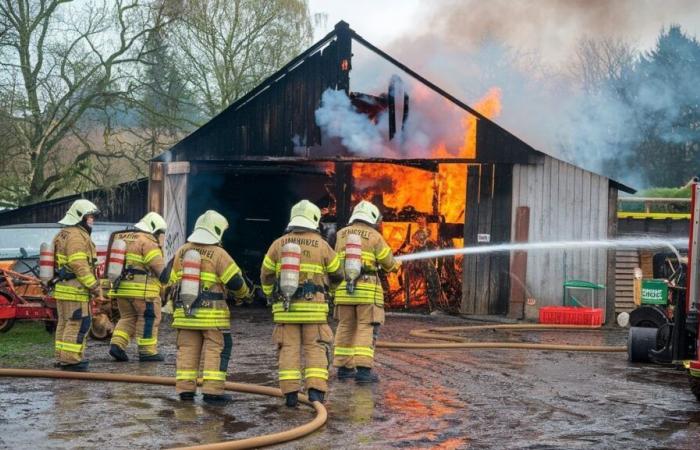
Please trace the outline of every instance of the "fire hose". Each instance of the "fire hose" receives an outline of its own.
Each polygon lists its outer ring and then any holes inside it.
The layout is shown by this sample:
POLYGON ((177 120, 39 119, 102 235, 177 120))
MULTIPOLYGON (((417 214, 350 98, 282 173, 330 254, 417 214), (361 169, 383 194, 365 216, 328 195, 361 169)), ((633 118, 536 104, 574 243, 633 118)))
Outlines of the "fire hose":
POLYGON ((537 331, 555 330, 576 331, 582 331, 599 330, 601 326, 560 325, 539 324, 498 324, 494 325, 477 325, 467 326, 437 327, 425 329, 415 329, 410 331, 409 336, 438 340, 453 341, 445 343, 405 342, 377 341, 376 346, 382 348, 405 349, 519 349, 567 351, 602 352, 627 352, 626 346, 604 346, 532 343, 520 342, 472 342, 463 337, 445 333, 458 331, 469 332, 484 330, 537 331))
MULTIPOLYGON (((327 417, 327 412, 324 406, 318 402, 310 403, 305 395, 300 395, 300 401, 311 406, 315 409, 316 415, 313 420, 298 427, 280 432, 243 439, 180 448, 177 450, 233 450, 254 448, 278 444, 301 438, 315 431, 325 424, 327 417)), ((18 369, 0 369, 0 376, 9 377, 26 377, 82 380, 149 384, 171 386, 175 386, 175 379, 167 377, 145 376, 105 373, 86 373, 40 370, 18 369)), ((225 382, 225 390, 277 397, 282 397, 281 391, 275 388, 243 383, 225 382)))

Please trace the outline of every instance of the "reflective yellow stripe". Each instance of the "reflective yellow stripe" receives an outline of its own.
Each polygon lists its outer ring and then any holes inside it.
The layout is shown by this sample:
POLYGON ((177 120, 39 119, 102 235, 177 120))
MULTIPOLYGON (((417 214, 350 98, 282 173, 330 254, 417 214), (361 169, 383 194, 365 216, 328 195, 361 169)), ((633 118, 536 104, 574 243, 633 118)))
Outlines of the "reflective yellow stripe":
POLYGON ((276 266, 275 262, 268 256, 266 254, 263 260, 263 266, 267 269, 271 271, 276 271, 276 266))
POLYGON ((80 260, 84 260, 88 261, 88 254, 84 252, 77 252, 67 256, 67 261, 68 263, 75 262, 80 260))
POLYGON ((63 341, 55 341, 55 349, 61 351, 76 353, 82 353, 84 346, 81 344, 71 343, 63 341))
POLYGON ((215 283, 219 282, 219 279, 215 273, 209 272, 200 272, 200 279, 201 281, 215 283))
POLYGON ((381 250, 377 256, 378 261, 379 260, 382 260, 388 256, 390 254, 391 250, 389 247, 385 247, 385 248, 381 250))
POLYGON ((54 255, 56 256, 56 260, 59 264, 64 265, 68 260, 67 256, 65 254, 57 253, 54 255))
POLYGON ((335 298, 334 300, 336 304, 375 304, 382 307, 384 303, 384 297, 382 288, 380 282, 372 283, 360 282, 356 283, 355 289, 352 294, 348 293, 346 289, 346 282, 342 281, 335 292, 335 298))
POLYGON ((278 312, 273 314, 273 321, 276 323, 327 323, 327 313, 302 313, 282 312, 278 312))
POLYGON ((336 255, 326 267, 326 271, 330 273, 334 272, 338 270, 340 266, 340 260, 337 255, 336 255))
POLYGON ((131 281, 124 281, 120 282, 118 291, 110 290, 108 296, 116 298, 121 298, 125 297, 130 298, 145 298, 160 297, 161 284, 154 278, 150 279, 148 283, 131 281))
MULTIPOLYGON (((289 306, 289 312, 319 312, 328 313, 329 309, 328 304, 324 303, 302 302, 292 302, 289 306)), ((273 313, 278 312, 284 312, 284 306, 280 301, 272 305, 272 309, 273 313)))
POLYGON ((306 368, 305 371, 305 378, 319 378, 324 380, 328 380, 328 377, 329 373, 327 369, 323 368, 306 368))
POLYGON ((173 284, 180 280, 182 276, 182 271, 171 271, 169 279, 169 284, 173 284))
POLYGON ((157 338, 138 338, 137 341, 137 345, 140 346, 149 346, 156 345, 157 343, 157 338))
POLYGON ((354 354, 354 348, 340 347, 335 347, 334 350, 334 355, 339 356, 353 356, 354 354))
POLYGON ((154 249, 145 254, 143 261, 146 264, 150 263, 151 261, 159 256, 163 255, 162 254, 160 249, 154 249))
POLYGON ((201 308, 195 309, 194 316, 186 316, 182 307, 174 310, 172 327, 186 329, 197 329, 228 328, 230 325, 230 314, 228 310, 219 309, 201 308))
POLYGON ((125 260, 127 264, 129 263, 133 263, 144 264, 144 259, 140 254, 134 253, 126 253, 126 257, 125 260))
POLYGON ((205 371, 207 370, 203 371, 203 379, 206 380, 210 380, 225 381, 226 379, 226 372, 216 371, 205 371))
MULTIPOLYGON (((322 275, 326 273, 323 265, 318 264, 306 263, 302 263, 299 270, 303 273, 309 273, 320 274, 322 275)), ((274 271, 278 274, 281 270, 281 262, 277 262, 274 271)))
POLYGON ((54 292, 53 292, 55 300, 74 301, 85 302, 89 301, 90 297, 89 293, 82 287, 76 287, 68 285, 61 283, 57 283, 54 288, 54 292))
POLYGON ((90 287, 94 286, 97 282, 96 278, 91 274, 87 274, 89 275, 79 276, 76 277, 79 282, 84 285, 88 287, 90 287))
POLYGON ((355 348, 354 346, 354 355, 357 356, 363 356, 371 358, 375 357, 374 356, 374 349, 370 347, 360 347, 356 346, 355 348))
POLYGON ((263 284, 262 287, 263 293, 268 296, 272 295, 274 289, 274 285, 267 285, 263 284))
POLYGON ((195 380, 197 379, 198 371, 194 370, 176 370, 176 380, 195 380))
POLYGON ((119 337, 124 339, 128 342, 130 339, 130 335, 127 333, 121 330, 114 330, 113 332, 113 336, 115 337, 119 337))
POLYGON ((301 370, 292 369, 290 370, 279 370, 278 375, 279 373, 279 379, 280 381, 289 380, 300 380, 301 378, 301 370))
POLYGON ((240 270, 236 264, 232 263, 226 268, 226 269, 223 273, 220 278, 222 283, 225 284, 229 282, 236 274, 240 272, 240 270))

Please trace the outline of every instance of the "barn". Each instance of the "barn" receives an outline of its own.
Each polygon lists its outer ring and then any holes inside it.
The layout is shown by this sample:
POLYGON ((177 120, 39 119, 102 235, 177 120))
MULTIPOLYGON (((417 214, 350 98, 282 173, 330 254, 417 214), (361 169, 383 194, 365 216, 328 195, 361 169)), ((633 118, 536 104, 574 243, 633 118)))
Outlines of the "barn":
MULTIPOLYGON (((309 198, 323 209, 324 234, 332 241, 334 231, 346 223, 353 205, 362 198, 374 201, 382 210, 384 221, 382 232, 397 253, 467 245, 487 245, 513 241, 586 240, 605 239, 616 234, 618 190, 634 193, 629 187, 533 148, 478 111, 453 96, 355 33, 346 22, 337 23, 333 31, 197 130, 150 163, 148 208, 163 213, 170 226, 165 251, 170 254, 183 242, 199 214, 213 208, 227 216, 231 225, 223 244, 254 279, 266 248, 286 227, 289 208, 301 198, 309 198), (450 148, 455 139, 447 138, 433 149, 416 152, 405 148, 420 115, 423 123, 462 123, 466 129, 463 148, 450 148), (344 135, 336 130, 356 120, 370 126, 388 142, 370 152, 353 149, 352 137, 364 137, 364 131, 344 135), (351 115, 339 123, 323 124, 319 112, 330 90, 352 106, 351 115), (392 68, 369 76, 355 74, 361 55, 375 57, 392 68), (450 107, 421 113, 421 100, 431 94, 450 107), (462 118, 456 122, 446 116, 455 114, 462 118)), ((571 279, 606 285, 608 318, 613 315, 615 288, 615 253, 599 250, 519 252, 426 260, 405 265, 401 274, 386 280, 391 308, 440 309, 468 314, 534 318, 540 306, 562 304, 562 283, 571 279)))

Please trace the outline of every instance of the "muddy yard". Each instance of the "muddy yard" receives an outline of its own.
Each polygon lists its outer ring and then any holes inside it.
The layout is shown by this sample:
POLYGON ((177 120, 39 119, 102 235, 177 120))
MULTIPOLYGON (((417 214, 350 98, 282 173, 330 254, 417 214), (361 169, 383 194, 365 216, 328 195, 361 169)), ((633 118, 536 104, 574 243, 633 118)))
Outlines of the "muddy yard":
MULTIPOLYGON (((689 391, 684 372, 656 366, 630 366, 622 353, 599 354, 510 350, 380 350, 376 369, 382 380, 377 386, 359 387, 353 382, 333 381, 328 403, 329 421, 325 427, 311 436, 279 448, 319 449, 332 448, 434 448, 443 449, 466 448, 669 448, 696 449, 700 440, 700 406, 689 391)), ((197 400, 194 405, 180 403, 172 387, 73 381, 0 378, 0 448, 164 448, 242 438, 286 429, 312 419, 312 409, 288 410, 279 399, 234 393, 235 404, 225 407, 210 407, 197 400)), ((270 339, 272 328, 267 311, 238 309, 232 324, 234 347, 229 373, 230 381, 276 386, 276 357, 270 339)), ((173 376, 175 371, 175 334, 168 324, 161 325, 161 351, 166 355, 166 363, 112 363, 106 342, 89 341, 88 355, 93 372, 126 372, 134 374, 173 376)), ((625 331, 561 332, 499 332, 487 331, 469 337, 478 340, 526 340, 532 342, 561 342, 600 345, 624 345, 625 331)), ((13 355, 9 337, 27 325, 18 325, 7 334, 0 336, 0 367, 52 368, 53 360, 44 347, 52 344, 46 339, 22 347, 25 355, 13 355)), ((382 329, 383 340, 406 340, 411 328, 467 324, 463 319, 444 316, 393 315, 382 329)), ((133 345, 129 355, 136 357, 133 345)))

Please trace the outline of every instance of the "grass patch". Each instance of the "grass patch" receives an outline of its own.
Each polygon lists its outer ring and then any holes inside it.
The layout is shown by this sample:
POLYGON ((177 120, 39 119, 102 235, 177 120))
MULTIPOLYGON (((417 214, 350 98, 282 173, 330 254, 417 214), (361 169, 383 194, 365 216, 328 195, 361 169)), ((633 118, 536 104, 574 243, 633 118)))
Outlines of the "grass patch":
POLYGON ((0 365, 14 367, 25 364, 30 364, 40 358, 47 358, 53 356, 54 350, 53 335, 45 330, 44 322, 33 322, 17 322, 7 333, 0 333, 0 365))

